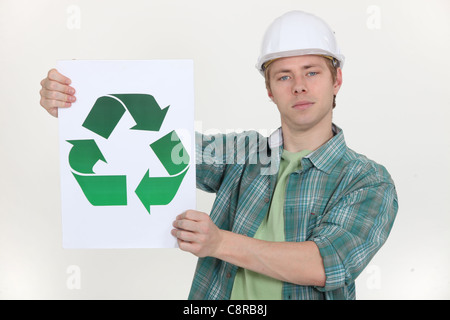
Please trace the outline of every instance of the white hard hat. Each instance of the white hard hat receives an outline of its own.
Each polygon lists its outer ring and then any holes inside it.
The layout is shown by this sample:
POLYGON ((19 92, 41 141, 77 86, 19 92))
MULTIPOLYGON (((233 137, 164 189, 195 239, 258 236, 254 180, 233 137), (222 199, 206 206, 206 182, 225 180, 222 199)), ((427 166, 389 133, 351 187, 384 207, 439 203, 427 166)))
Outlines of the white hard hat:
POLYGON ((346 58, 341 53, 336 41, 334 33, 326 22, 314 15, 300 11, 291 11, 274 20, 265 33, 261 47, 261 52, 256 67, 264 76, 264 64, 275 59, 280 58, 303 55, 321 55, 333 58, 339 62, 338 66, 342 68, 346 58))

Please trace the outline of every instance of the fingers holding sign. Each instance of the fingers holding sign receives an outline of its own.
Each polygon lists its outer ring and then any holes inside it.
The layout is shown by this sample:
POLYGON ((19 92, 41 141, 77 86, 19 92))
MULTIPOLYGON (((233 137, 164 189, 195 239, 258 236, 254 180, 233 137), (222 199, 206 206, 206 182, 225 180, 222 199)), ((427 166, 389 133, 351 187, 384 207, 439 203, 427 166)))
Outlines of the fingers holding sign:
POLYGON ((57 117, 58 115, 58 108, 65 108, 70 107, 72 103, 76 101, 75 95, 75 89, 70 86, 71 80, 60 73, 55 69, 51 69, 48 73, 47 77, 40 82, 42 88, 40 91, 41 100, 40 101, 41 106, 49 112, 52 116, 57 117))
POLYGON ((193 210, 189 210, 176 217, 176 219, 173 223, 173 227, 177 228, 172 230, 172 235, 176 237, 178 241, 179 248, 184 251, 190 252, 199 257, 214 256, 219 247, 222 240, 222 232, 212 221, 209 216, 205 213, 193 210))

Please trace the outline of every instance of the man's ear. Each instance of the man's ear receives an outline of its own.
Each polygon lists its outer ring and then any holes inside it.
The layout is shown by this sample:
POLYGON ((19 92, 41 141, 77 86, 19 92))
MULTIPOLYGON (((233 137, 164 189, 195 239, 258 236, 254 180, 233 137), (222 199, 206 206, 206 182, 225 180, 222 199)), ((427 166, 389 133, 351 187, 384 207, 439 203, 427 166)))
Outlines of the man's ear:
POLYGON ((267 93, 269 98, 273 101, 273 95, 270 89, 267 89, 267 93))
POLYGON ((334 84, 334 95, 337 95, 338 91, 339 92, 341 85, 342 87, 343 80, 342 73, 342 69, 340 68, 337 69, 336 80, 334 84))

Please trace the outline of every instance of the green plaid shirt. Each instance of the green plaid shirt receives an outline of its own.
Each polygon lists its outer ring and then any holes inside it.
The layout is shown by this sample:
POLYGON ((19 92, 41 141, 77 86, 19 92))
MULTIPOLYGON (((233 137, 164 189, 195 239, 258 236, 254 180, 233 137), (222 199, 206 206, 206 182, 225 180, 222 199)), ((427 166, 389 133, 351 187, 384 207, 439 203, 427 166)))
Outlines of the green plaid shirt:
MULTIPOLYGON (((334 137, 318 149, 301 160, 302 170, 292 173, 287 182, 284 210, 285 232, 286 242, 314 241, 319 248, 325 268, 326 282, 325 287, 303 286, 285 282, 283 286, 283 299, 355 299, 355 280, 387 239, 393 224, 398 208, 395 186, 389 174, 384 167, 349 149, 346 145, 342 130, 333 124, 334 137)), ((261 222, 268 212, 276 180, 283 144, 281 128, 267 138, 253 131, 236 134, 206 136, 196 133, 197 188, 217 194, 210 216, 219 228, 251 237, 255 234, 261 222)), ((229 299, 238 267, 216 258, 206 257, 198 260, 189 299, 229 299)))

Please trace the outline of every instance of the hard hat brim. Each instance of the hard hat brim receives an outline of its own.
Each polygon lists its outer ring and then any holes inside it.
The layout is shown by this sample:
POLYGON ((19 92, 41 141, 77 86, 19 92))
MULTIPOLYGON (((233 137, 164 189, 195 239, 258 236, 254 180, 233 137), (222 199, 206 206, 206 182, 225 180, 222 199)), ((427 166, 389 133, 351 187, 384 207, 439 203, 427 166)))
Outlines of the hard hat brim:
POLYGON ((313 49, 306 49, 294 50, 279 52, 274 53, 265 55, 259 58, 256 67, 260 73, 264 76, 264 72, 265 70, 264 66, 267 62, 282 58, 299 56, 310 55, 317 55, 321 56, 332 57, 336 59, 339 63, 339 67, 342 68, 346 58, 342 55, 337 55, 325 50, 312 48, 313 49))

